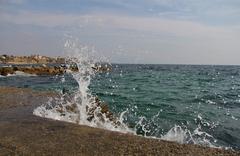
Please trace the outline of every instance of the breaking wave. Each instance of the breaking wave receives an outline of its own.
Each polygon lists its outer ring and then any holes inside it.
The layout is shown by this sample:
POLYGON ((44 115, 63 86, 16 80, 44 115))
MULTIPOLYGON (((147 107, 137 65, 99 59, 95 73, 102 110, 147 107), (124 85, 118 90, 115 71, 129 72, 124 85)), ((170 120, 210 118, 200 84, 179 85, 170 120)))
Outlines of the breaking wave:
POLYGON ((98 99, 98 97, 92 95, 89 87, 92 76, 93 78, 96 72, 94 68, 97 63, 92 56, 95 49, 80 44, 76 44, 76 41, 68 40, 65 44, 65 50, 68 56, 66 61, 69 66, 74 66, 78 68, 78 72, 70 72, 78 84, 78 90, 70 95, 63 93, 58 97, 50 99, 47 104, 42 105, 34 110, 33 114, 42 117, 65 121, 85 125, 116 131, 127 132, 133 132, 122 122, 121 115, 119 118, 115 117, 110 111, 106 105, 102 105, 102 101, 98 99))
POLYGON ((201 130, 201 126, 197 127, 195 130, 191 131, 181 126, 177 125, 173 127, 166 133, 161 136, 154 136, 145 135, 149 132, 148 125, 144 117, 140 118, 138 122, 133 128, 129 128, 128 124, 124 122, 123 118, 127 112, 126 110, 122 112, 119 117, 116 117, 100 99, 92 94, 89 88, 90 83, 96 72, 95 67, 99 60, 94 59, 94 54, 95 50, 79 43, 79 41, 73 40, 71 39, 65 42, 65 50, 67 55, 67 59, 66 64, 69 66, 74 66, 78 68, 78 72, 70 72, 78 84, 78 90, 67 93, 63 90, 59 96, 49 99, 48 103, 42 105, 38 107, 34 110, 33 114, 41 117, 64 121, 78 124, 101 128, 109 130, 122 132, 127 133, 140 134, 137 132, 140 126, 142 132, 141 135, 148 137, 160 139, 182 143, 193 144, 197 144, 212 147, 216 147, 216 139, 209 134, 201 130))
POLYGON ((9 77, 19 76, 20 77, 25 77, 38 76, 35 74, 31 74, 25 73, 21 71, 15 71, 15 73, 6 75, 7 76, 0 75, 0 79, 2 76, 2 78, 9 77))

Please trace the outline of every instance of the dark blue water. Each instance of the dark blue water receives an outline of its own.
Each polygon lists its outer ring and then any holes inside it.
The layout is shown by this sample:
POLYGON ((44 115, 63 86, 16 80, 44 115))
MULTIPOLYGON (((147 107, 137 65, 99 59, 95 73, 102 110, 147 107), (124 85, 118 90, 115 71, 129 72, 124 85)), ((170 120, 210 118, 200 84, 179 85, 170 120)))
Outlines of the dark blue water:
MULTIPOLYGON (((200 142, 207 141, 216 146, 230 147, 236 149, 240 149, 240 66, 208 66, 186 65, 113 65, 113 70, 108 73, 97 73, 93 79, 90 87, 93 94, 98 96, 108 104, 113 112, 118 116, 121 112, 126 111, 124 116, 125 122, 129 127, 135 128, 138 134, 147 136, 162 137, 172 128, 177 125, 181 127, 183 131, 189 131, 194 139, 200 142)), ((45 76, 23 77, 16 76, 10 77, 0 77, 0 86, 14 86, 26 88, 32 88, 38 90, 49 90, 60 91, 64 88, 70 93, 77 88, 77 84, 70 74, 62 76, 45 76)))

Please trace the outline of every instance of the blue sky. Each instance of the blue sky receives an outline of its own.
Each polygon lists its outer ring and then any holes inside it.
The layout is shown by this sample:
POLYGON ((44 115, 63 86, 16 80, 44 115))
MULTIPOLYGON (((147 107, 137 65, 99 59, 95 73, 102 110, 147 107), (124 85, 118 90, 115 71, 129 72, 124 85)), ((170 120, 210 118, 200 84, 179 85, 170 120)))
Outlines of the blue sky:
POLYGON ((99 54, 109 58, 110 62, 131 63, 159 63, 190 64, 239 64, 240 48, 239 44, 240 36, 240 0, 50 0, 0 0, 0 53, 23 55, 38 53, 45 55, 55 56, 64 54, 63 47, 66 33, 80 39, 83 43, 95 46, 99 54))

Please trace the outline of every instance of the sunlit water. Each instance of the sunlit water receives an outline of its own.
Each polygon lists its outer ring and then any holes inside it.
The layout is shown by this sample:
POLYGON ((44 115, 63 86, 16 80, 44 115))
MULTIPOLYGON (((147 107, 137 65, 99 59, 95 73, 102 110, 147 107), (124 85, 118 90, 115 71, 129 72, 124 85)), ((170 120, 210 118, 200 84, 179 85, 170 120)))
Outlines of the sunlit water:
POLYGON ((38 90, 54 90, 61 94, 63 87, 71 99, 66 100, 64 96, 54 99, 50 99, 48 103, 41 106, 35 109, 34 114, 45 117, 97 127, 124 132, 130 132, 148 137, 158 138, 185 143, 199 144, 214 147, 224 147, 236 149, 240 149, 240 66, 210 66, 176 65, 142 65, 120 64, 113 64, 111 72, 94 72, 91 67, 95 62, 80 55, 71 61, 77 63, 81 72, 77 73, 67 73, 61 76, 39 76, 23 75, 7 77, 0 77, 0 86, 14 86, 28 88, 32 88, 38 90), (86 120, 88 119, 86 107, 94 107, 93 97, 97 96, 108 104, 111 110, 118 119, 121 125, 117 126, 105 118, 104 121, 96 117, 90 121, 86 120), (60 115, 56 108, 72 104, 70 103, 78 103, 78 112, 66 112, 64 116, 60 115))

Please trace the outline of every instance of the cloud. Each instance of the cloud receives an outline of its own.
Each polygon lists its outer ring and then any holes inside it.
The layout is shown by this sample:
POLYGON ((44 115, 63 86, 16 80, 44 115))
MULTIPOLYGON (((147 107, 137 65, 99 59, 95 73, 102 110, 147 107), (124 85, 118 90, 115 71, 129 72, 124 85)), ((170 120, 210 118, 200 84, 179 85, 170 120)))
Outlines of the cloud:
MULTIPOLYGON (((122 0, 115 1, 109 0, 83 0, 81 1, 71 0, 67 2, 72 4, 65 7, 66 1, 60 0, 54 0, 48 3, 44 0, 37 0, 39 7, 33 7, 35 1, 26 1, 11 1, 12 6, 6 9, 1 9, 4 5, 0 6, 0 42, 2 51, 15 51, 20 53, 26 51, 38 51, 57 55, 60 50, 61 42, 61 37, 66 31, 71 32, 82 41, 94 45, 98 48, 102 49, 106 56, 110 56, 112 61, 116 62, 155 63, 187 63, 238 64, 239 49, 240 31, 240 24, 238 19, 240 18, 239 7, 239 1, 231 0, 227 1, 221 0, 215 0, 211 1, 203 0, 135 0, 130 1, 122 0), (120 44, 124 50, 120 50, 117 48, 120 44), (78 5, 82 4, 80 10, 78 5), (21 2, 25 5, 20 6, 21 2), (61 6, 59 8, 56 4, 61 6), (32 35, 25 35, 30 33, 32 35)), ((5 0, 0 0, 0 4, 9 3, 5 0)))
POLYGON ((26 0, 0 0, 0 4, 3 4, 1 5, 6 4, 4 5, 9 4, 18 4, 16 5, 22 4, 26 2, 26 0))
POLYGON ((212 26, 192 21, 181 20, 160 18, 158 17, 141 17, 118 15, 94 14, 83 15, 69 14, 41 13, 42 12, 29 12, 23 11, 16 14, 2 13, 0 16, 2 22, 7 22, 15 24, 28 25, 33 25, 43 27, 47 27, 51 28, 58 27, 62 28, 69 27, 81 28, 85 27, 94 28, 100 28, 120 30, 124 30, 141 32, 145 32, 159 34, 168 34, 173 36, 190 37, 228 37, 235 36, 236 30, 231 27, 221 26, 212 26))
POLYGON ((2 23, 6 22, 9 23, 23 25, 29 25, 45 27, 53 28, 56 27, 63 27, 70 26, 81 27, 85 25, 89 25, 94 24, 101 25, 102 20, 101 16, 90 15, 86 15, 66 14, 48 13, 36 12, 21 11, 17 13, 2 13, 0 14, 0 18, 2 23))
POLYGON ((196 0, 130 0, 80 0, 82 1, 75 0, 71 0, 67 1, 63 0, 53 0, 49 1, 45 0, 36 0, 32 1, 22 0, 0 0, 0 10, 6 10, 2 13, 21 12, 31 12, 37 14, 36 11, 38 11, 43 14, 44 13, 55 14, 59 13, 66 14, 73 13, 77 15, 83 15, 95 13, 116 14, 121 14, 126 16, 149 17, 158 17, 166 19, 171 19, 184 20, 195 21, 207 24, 218 25, 223 25, 240 24, 239 20, 240 18, 240 1, 238 0, 196 0), (20 7, 17 5, 12 5, 9 7, 10 4, 25 4, 20 7))

